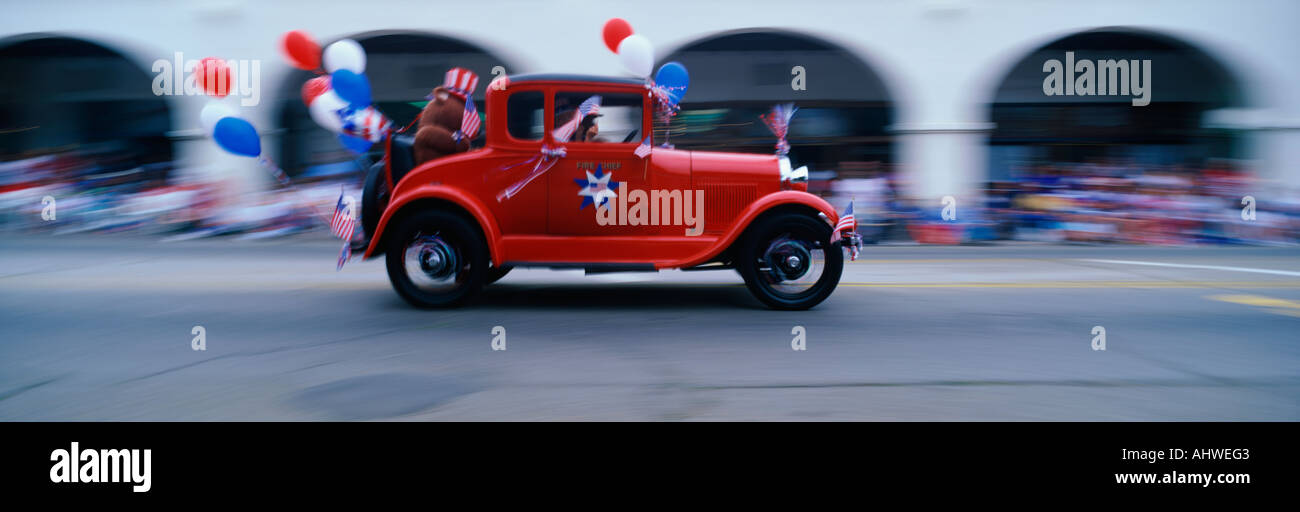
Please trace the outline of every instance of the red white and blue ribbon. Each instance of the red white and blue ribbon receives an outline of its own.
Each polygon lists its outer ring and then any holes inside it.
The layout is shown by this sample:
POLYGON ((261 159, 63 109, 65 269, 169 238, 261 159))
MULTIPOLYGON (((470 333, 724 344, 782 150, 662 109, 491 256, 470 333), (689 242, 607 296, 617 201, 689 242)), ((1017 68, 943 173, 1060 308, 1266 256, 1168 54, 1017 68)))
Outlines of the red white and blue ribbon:
POLYGON ((495 196, 499 202, 512 197, 532 181, 550 169, 560 159, 568 155, 564 147, 551 148, 543 145, 539 154, 521 162, 500 168, 504 171, 522 165, 535 162, 533 169, 521 180, 503 190, 495 196))
MULTIPOLYGON (((673 117, 680 111, 679 100, 686 91, 686 87, 667 87, 657 84, 652 80, 647 80, 646 87, 653 101, 655 116, 660 122, 666 125, 670 124, 673 117)), ((674 147, 668 141, 668 133, 672 130, 664 129, 664 141, 661 147, 670 148, 674 147)))
POLYGON ((793 103, 780 104, 775 105, 769 114, 762 115, 758 116, 777 138, 778 140, 775 146, 777 154, 783 156, 789 153, 790 147, 787 139, 789 124, 792 117, 797 110, 793 103))
POLYGON ((257 160, 264 168, 268 170, 280 185, 284 187, 289 187, 291 184, 290 180, 286 174, 273 162, 263 154, 258 156, 257 160))
POLYGON ((343 243, 342 247, 336 267, 336 272, 341 270, 345 263, 350 259, 351 254, 351 242, 346 240, 343 243))
POLYGON ((683 87, 667 87, 656 84, 653 80, 648 80, 646 86, 654 101, 655 115, 663 122, 667 123, 680 109, 678 101, 687 88, 683 87))
POLYGON ((382 141, 392 129, 392 122, 375 108, 372 106, 359 110, 348 108, 338 110, 342 121, 342 133, 359 138, 375 143, 382 141))

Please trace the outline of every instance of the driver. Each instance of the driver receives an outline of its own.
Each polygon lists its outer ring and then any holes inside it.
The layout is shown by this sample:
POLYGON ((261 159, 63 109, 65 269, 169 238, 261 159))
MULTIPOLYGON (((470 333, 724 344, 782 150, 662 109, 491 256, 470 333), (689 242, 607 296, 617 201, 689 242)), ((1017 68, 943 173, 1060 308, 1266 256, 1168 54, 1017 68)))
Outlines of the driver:
POLYGON ((573 142, 605 142, 597 138, 599 131, 597 120, 603 114, 596 113, 585 116, 580 122, 579 126, 573 137, 573 142))

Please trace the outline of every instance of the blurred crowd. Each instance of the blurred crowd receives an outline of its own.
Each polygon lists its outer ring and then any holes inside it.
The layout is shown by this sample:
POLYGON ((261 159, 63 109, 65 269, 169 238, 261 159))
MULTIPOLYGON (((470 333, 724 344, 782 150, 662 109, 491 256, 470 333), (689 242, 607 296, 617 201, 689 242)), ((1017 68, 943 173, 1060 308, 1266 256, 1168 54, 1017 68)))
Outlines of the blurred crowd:
POLYGON ((1216 161, 1197 167, 1174 165, 1146 165, 1122 161, 1102 160, 1078 163, 1039 163, 1026 166, 1012 179, 987 183, 981 204, 969 205, 954 201, 946 219, 943 204, 919 205, 900 199, 898 182, 884 169, 859 170, 850 165, 820 187, 840 209, 852 199, 862 233, 867 241, 907 241, 947 244, 1012 240, 1050 242, 1184 245, 1189 244, 1243 244, 1272 245, 1300 243, 1300 202, 1295 194, 1259 180, 1248 170, 1231 161, 1216 161))
POLYGON ((178 175, 170 162, 140 164, 129 152, 106 149, 75 148, 19 157, 0 163, 0 231, 61 234, 91 232, 149 234, 180 239, 230 235, 249 238, 286 236, 322 227, 329 220, 321 221, 321 212, 331 212, 342 188, 351 196, 359 197, 360 176, 303 179, 293 188, 258 192, 249 197, 230 197, 228 183, 191 181, 178 175))
MULTIPOLYGON (((954 203, 946 219, 943 204, 918 205, 903 199, 893 170, 878 162, 844 162, 837 171, 814 172, 810 190, 828 197, 839 210, 853 200, 861 234, 867 242, 973 243, 1011 240, 1074 243, 1177 244, 1292 244, 1300 242, 1300 200, 1254 178, 1253 173, 1232 161, 1215 161, 1199 167, 1138 165, 1132 162, 1102 160, 1078 163, 1037 163, 1020 168, 1015 178, 987 183, 981 204, 954 203), (1271 198, 1249 204, 1246 196, 1271 198)), ((249 197, 230 198, 225 183, 190 182, 180 177, 170 163, 139 164, 122 151, 82 149, 49 152, 0 162, 0 230, 10 232, 74 233, 79 232, 133 232, 181 239, 220 236, 255 238, 286 236, 322 228, 341 191, 360 198, 360 171, 297 179, 294 188, 263 191, 249 197)))

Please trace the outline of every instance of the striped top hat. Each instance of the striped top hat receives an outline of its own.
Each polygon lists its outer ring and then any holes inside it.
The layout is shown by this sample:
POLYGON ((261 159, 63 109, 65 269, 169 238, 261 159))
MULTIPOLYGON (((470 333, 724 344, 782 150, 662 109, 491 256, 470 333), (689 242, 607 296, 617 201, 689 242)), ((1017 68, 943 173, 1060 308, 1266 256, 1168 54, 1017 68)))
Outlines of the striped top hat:
POLYGON ((470 70, 459 67, 449 69, 446 73, 443 87, 451 93, 465 100, 473 94, 478 82, 478 76, 470 70))

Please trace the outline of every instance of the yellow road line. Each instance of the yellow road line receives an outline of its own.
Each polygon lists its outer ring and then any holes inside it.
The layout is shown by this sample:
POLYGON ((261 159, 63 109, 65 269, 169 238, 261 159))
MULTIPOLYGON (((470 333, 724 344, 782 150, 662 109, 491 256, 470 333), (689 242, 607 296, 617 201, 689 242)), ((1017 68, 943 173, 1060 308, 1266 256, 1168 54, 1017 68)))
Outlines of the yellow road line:
POLYGON ((1296 301, 1253 295, 1216 295, 1207 297, 1214 300, 1260 307, 1276 307, 1300 309, 1300 301, 1296 301))
POLYGON ((1206 298, 1219 301, 1262 308, 1271 313, 1282 315, 1300 317, 1300 301, 1296 301, 1256 295, 1228 295, 1216 295, 1206 296, 1206 298))

